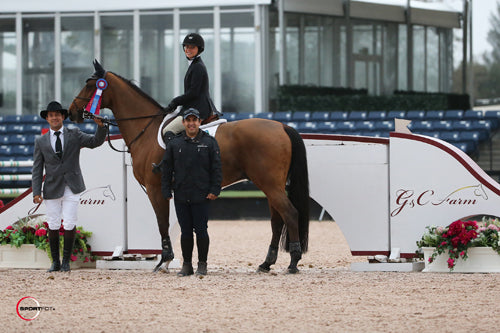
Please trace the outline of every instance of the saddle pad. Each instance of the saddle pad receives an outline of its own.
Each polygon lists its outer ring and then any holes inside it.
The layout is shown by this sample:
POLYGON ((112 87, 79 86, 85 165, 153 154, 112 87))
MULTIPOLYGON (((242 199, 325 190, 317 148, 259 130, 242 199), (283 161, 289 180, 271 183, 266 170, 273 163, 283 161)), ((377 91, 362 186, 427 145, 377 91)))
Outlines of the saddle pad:
MULTIPOLYGON (((204 125, 200 126, 200 129, 206 132, 210 135, 214 137, 215 137, 215 135, 219 125, 227 122, 227 119, 220 119, 215 121, 214 121, 204 125)), ((162 128, 163 128, 166 121, 176 116, 177 116, 178 112, 176 112, 166 115, 162 123, 159 128, 157 136, 157 140, 159 145, 164 149, 166 149, 166 146, 163 140, 162 135, 162 128)))

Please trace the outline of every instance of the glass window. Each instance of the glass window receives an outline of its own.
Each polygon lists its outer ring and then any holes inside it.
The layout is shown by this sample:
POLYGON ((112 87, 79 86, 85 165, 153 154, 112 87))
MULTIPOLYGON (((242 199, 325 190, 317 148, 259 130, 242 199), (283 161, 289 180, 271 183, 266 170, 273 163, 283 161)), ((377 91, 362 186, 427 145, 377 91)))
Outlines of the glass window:
POLYGON ((131 15, 123 16, 101 16, 101 49, 102 61, 101 63, 105 69, 112 71, 123 77, 130 79, 132 78, 133 62, 133 19, 131 15))
POLYGON ((83 86, 84 82, 92 73, 92 63, 94 55, 94 28, 93 17, 61 17, 61 52, 62 70, 61 101, 62 105, 68 106, 83 86))
POLYGON ((300 79, 300 55, 302 50, 301 46, 300 35, 300 14, 285 14, 286 26, 286 42, 286 84, 301 84, 300 79))
POLYGON ((384 42, 383 51, 383 85, 381 93, 385 95, 392 94, 395 89, 397 89, 398 57, 398 51, 397 47, 398 43, 398 28, 397 24, 386 23, 382 26, 383 28, 383 44, 384 42))
POLYGON ((173 53, 174 55, 173 47, 179 47, 178 42, 173 40, 173 16, 169 14, 165 15, 145 15, 141 16, 141 25, 140 29, 141 37, 140 45, 141 53, 140 61, 141 71, 141 77, 140 84, 142 89, 149 94, 162 105, 167 105, 173 97, 174 90, 173 53))
POLYGON ((425 91, 425 33, 425 27, 421 26, 414 26, 413 29, 413 91, 425 91))
POLYGON ((403 24, 399 24, 398 48, 398 80, 397 84, 398 90, 407 90, 408 85, 407 72, 407 49, 408 45, 407 40, 407 26, 403 24))
POLYGON ((439 92, 439 40, 436 28, 428 27, 427 30, 427 62, 426 60, 427 68, 427 91, 432 92, 439 92))
POLYGON ((453 61, 453 29, 438 29, 439 36, 440 54, 440 91, 445 92, 450 92, 452 85, 453 61))
POLYGON ((17 66, 16 53, 16 44, 15 21, 14 19, 2 19, 0 22, 0 114, 4 115, 9 114, 16 114, 16 70, 17 66))
POLYGON ((272 111, 277 110, 277 94, 278 88, 280 84, 279 79, 279 73, 280 45, 280 41, 278 21, 278 13, 274 10, 269 10, 269 42, 268 46, 269 48, 269 71, 268 75, 269 85, 269 109, 272 111))
POLYGON ((54 20, 51 18, 25 18, 23 21, 23 67, 23 114, 36 114, 50 102, 55 99, 54 68, 55 59, 54 54, 55 47, 54 38, 54 20))
MULTIPOLYGON (((180 41, 174 41, 174 47, 177 46, 182 48, 182 41, 187 34, 194 32, 198 33, 203 37, 205 44, 204 51, 201 56, 204 63, 207 69, 210 81, 213 82, 212 77, 214 61, 214 44, 213 40, 214 35, 213 26, 213 14, 181 14, 181 20, 180 41)), ((180 81, 181 93, 184 93, 184 77, 189 65, 183 50, 182 50, 180 55, 181 59, 180 64, 180 81)), ((213 97, 213 84, 210 84, 210 93, 213 97)))
POLYGON ((229 14, 221 14, 221 61, 222 83, 222 112, 253 112, 254 108, 254 97, 255 93, 254 89, 255 75, 254 53, 255 43, 252 13, 233 13, 229 14))
POLYGON ((382 26, 378 24, 373 24, 359 23, 353 25, 353 46, 354 78, 354 87, 358 89, 366 88, 369 93, 377 95, 381 93, 381 89, 380 84, 381 80, 382 56, 382 26))

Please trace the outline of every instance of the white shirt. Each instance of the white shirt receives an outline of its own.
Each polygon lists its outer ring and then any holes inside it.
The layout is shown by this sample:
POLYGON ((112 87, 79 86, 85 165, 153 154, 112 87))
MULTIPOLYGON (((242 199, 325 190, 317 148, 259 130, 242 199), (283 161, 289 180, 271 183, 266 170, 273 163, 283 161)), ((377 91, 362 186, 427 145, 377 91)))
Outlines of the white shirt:
MULTIPOLYGON (((55 153, 56 151, 55 145, 56 143, 57 137, 54 130, 50 129, 50 139, 51 145, 54 151, 55 153)), ((64 130, 64 126, 59 129, 59 132, 61 132, 60 137, 59 135, 61 142, 63 148, 64 146, 64 135, 63 137, 64 130)))

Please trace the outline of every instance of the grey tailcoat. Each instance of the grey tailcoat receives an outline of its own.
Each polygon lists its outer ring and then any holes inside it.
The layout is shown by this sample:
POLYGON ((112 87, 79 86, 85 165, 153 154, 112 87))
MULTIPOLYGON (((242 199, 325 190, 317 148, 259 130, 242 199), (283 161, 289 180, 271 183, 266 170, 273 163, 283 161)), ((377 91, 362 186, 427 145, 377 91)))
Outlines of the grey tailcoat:
POLYGON ((41 195, 42 187, 43 171, 44 167, 46 175, 43 188, 43 199, 57 199, 63 196, 66 185, 76 194, 86 190, 79 162, 81 147, 94 148, 99 146, 105 141, 106 135, 106 131, 105 127, 97 127, 96 133, 92 135, 82 132, 77 128, 70 129, 65 127, 63 131, 64 138, 62 158, 59 158, 54 151, 50 142, 50 131, 35 140, 34 154, 33 156, 34 162, 32 172, 32 182, 33 196, 41 195))

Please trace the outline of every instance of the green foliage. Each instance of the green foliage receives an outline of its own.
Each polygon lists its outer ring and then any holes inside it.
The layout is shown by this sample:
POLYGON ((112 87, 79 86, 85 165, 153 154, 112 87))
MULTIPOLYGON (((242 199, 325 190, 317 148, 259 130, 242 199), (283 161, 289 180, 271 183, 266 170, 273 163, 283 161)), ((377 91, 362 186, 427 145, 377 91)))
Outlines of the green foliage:
POLYGON ((427 93, 408 91, 395 91, 394 95, 384 96, 376 96, 368 95, 364 89, 356 89, 325 87, 295 86, 281 86, 279 92, 279 110, 284 111, 324 111, 341 110, 345 111, 360 110, 366 111, 379 110, 436 110, 459 109, 466 109, 470 108, 469 99, 469 95, 437 93, 427 93))
MULTIPOLYGON (((39 218, 34 218, 34 219, 27 217, 27 218, 18 220, 17 222, 3 230, 0 230, 0 245, 10 244, 12 246, 19 247, 24 244, 34 244, 36 248, 43 250, 47 253, 48 257, 52 260, 48 238, 48 223, 39 218)), ((75 239, 71 260, 74 261, 79 258, 84 262, 93 261, 97 258, 91 254, 91 247, 88 243, 88 239, 92 236, 92 232, 83 230, 83 227, 80 226, 76 228, 75 239)), ((64 230, 62 226, 59 231, 60 250, 62 255, 64 240, 64 230)))

